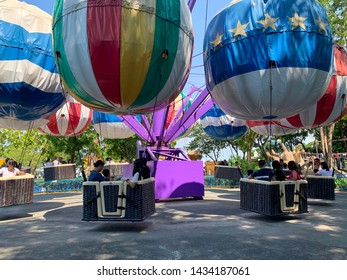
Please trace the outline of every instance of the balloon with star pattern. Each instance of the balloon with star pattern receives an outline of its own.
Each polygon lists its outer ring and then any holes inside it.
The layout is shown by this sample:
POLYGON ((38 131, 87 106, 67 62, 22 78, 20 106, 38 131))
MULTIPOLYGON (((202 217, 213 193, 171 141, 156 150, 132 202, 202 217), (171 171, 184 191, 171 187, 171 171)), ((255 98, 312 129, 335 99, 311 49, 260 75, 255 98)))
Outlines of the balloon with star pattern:
POLYGON ((53 15, 53 28, 54 48, 58 67, 62 78, 70 94, 83 104, 95 110, 117 114, 146 114, 165 107, 177 96, 184 85, 190 68, 193 46, 193 34, 191 14, 185 0, 130 0, 126 1, 56 0, 53 15))
POLYGON ((234 0, 223 10, 216 15, 210 23, 205 34, 204 45, 204 61, 206 84, 214 100, 224 112, 238 118, 249 120, 265 120, 278 119, 292 116, 308 108, 318 101, 327 89, 330 79, 329 71, 332 59, 333 46, 331 29, 324 8, 315 0, 295 0, 291 1, 273 0, 266 1, 258 0, 234 0))

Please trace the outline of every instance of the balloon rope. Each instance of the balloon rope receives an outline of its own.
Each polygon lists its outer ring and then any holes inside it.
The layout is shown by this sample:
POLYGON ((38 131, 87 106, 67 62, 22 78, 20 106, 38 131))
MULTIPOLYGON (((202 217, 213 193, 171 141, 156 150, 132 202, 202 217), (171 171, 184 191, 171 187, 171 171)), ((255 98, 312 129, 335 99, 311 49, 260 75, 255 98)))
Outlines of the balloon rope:
POLYGON ((36 164, 33 169, 32 173, 35 174, 37 167, 40 161, 43 154, 46 149, 48 142, 47 138, 44 145, 44 146, 41 150, 40 156, 39 157, 36 163, 36 164))
POLYGON ((205 27, 204 31, 205 29, 205 33, 206 35, 207 24, 208 10, 208 5, 209 3, 208 2, 210 1, 206 0, 206 6, 205 21, 205 27))
MULTIPOLYGON (((82 172, 83 179, 84 181, 88 180, 86 178, 84 167, 84 165, 82 161, 82 157, 80 149, 78 144, 77 137, 76 135, 74 126, 71 118, 69 118, 70 120, 73 131, 74 137, 74 141, 77 148, 77 150, 80 161, 82 172)), ((66 102, 67 102, 68 94, 65 89, 63 85, 62 79, 60 74, 59 73, 60 84, 62 91, 65 97, 66 102)), ((60 69, 60 53, 56 51, 57 59, 56 58, 58 69, 60 69)))
POLYGON ((20 157, 19 158, 19 164, 18 168, 20 169, 22 167, 22 163, 24 162, 22 162, 24 159, 24 155, 27 149, 28 144, 27 146, 28 139, 33 129, 33 125, 34 123, 35 122, 31 121, 27 132, 26 135, 26 136, 23 147, 21 153, 20 157))
POLYGON ((273 92, 272 77, 272 69, 274 61, 271 61, 270 59, 270 75, 269 79, 270 85, 269 84, 270 94, 270 122, 269 126, 270 144, 270 153, 271 155, 272 147, 272 142, 271 144, 272 138, 272 101, 273 103, 272 96, 273 92))
MULTIPOLYGON (((218 118, 219 123, 223 130, 225 135, 227 135, 226 127, 224 126, 222 122, 221 118, 222 117, 218 118)), ((232 156, 236 161, 236 159, 233 152, 231 145, 228 145, 229 148, 232 156)), ((213 104, 213 108, 216 105, 213 99, 212 98, 211 93, 209 93, 211 99, 213 104)), ((229 120, 226 114, 225 113, 225 117, 229 120)), ((231 140, 226 139, 226 140, 231 141, 231 140)), ((219 109, 222 111, 220 108, 219 109)))

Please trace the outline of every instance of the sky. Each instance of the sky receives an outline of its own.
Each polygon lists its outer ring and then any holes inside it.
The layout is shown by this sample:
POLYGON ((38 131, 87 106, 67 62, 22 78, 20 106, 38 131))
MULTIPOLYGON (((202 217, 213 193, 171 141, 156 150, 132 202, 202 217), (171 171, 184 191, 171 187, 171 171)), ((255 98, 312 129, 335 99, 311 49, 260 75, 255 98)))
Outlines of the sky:
MULTIPOLYGON (((231 2, 231 0, 197 0, 194 8, 192 14, 193 25, 194 31, 194 49, 193 54, 192 67, 191 72, 184 91, 188 91, 191 85, 195 85, 198 87, 204 87, 205 83, 202 52, 203 52, 203 41, 206 27, 211 20, 214 16, 231 2)), ((54 0, 19 0, 38 7, 50 14, 53 12, 54 0)), ((189 138, 184 138, 177 141, 177 147, 183 148, 190 142, 189 138)), ((229 159, 231 152, 230 148, 223 150, 221 155, 221 159, 229 159)), ((208 158, 204 157, 203 160, 208 160, 208 158)))

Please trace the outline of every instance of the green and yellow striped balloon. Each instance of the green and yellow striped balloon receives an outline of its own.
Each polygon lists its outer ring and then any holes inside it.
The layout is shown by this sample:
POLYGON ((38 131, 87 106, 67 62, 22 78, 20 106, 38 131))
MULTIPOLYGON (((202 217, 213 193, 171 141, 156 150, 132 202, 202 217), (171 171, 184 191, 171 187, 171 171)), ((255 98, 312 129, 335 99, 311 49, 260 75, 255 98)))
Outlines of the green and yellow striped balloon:
POLYGON ((53 15, 53 32, 54 48, 57 64, 65 86, 73 97, 88 107, 105 112, 112 112, 116 114, 140 114, 149 113, 170 103, 176 97, 186 81, 189 71, 193 46, 193 36, 191 16, 185 0, 138 0, 134 1, 106 0, 102 1, 80 0, 56 0, 53 15))

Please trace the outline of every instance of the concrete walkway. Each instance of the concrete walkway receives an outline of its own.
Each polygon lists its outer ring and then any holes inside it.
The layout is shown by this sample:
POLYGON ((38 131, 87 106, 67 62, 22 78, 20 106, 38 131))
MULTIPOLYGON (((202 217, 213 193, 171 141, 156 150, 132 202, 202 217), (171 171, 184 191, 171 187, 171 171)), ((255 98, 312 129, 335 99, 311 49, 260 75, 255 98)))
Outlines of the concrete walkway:
POLYGON ((0 259, 70 260, 75 259, 105 260, 110 259, 211 259, 272 260, 309 259, 314 260, 347 259, 347 192, 336 192, 336 201, 309 200, 309 213, 271 218, 239 209, 239 189, 207 189, 204 201, 191 200, 156 203, 157 213, 143 222, 82 222, 82 193, 35 195, 33 204, 0 208, 0 259))

